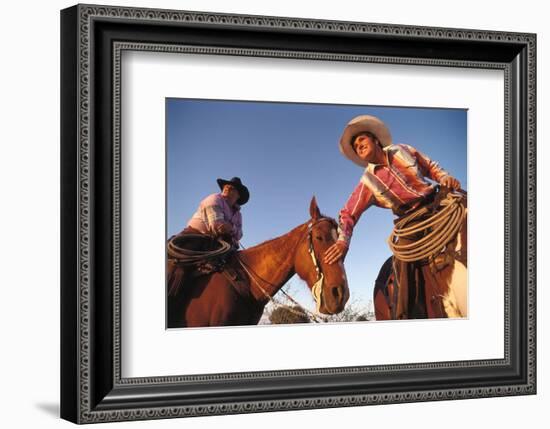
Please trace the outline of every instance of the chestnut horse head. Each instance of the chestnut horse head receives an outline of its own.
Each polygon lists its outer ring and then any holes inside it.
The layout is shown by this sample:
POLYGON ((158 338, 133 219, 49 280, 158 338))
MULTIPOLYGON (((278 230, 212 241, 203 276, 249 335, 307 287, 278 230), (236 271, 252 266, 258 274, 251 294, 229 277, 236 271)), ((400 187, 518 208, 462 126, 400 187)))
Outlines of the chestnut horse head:
POLYGON ((310 214, 311 218, 307 223, 307 228, 304 239, 300 241, 296 249, 294 261, 294 268, 299 277, 306 282, 316 302, 318 312, 325 314, 336 314, 342 311, 349 298, 349 292, 345 270, 343 263, 327 264, 323 262, 323 256, 325 252, 337 239, 337 224, 334 219, 322 215, 317 205, 315 197, 313 197, 310 204, 310 214))

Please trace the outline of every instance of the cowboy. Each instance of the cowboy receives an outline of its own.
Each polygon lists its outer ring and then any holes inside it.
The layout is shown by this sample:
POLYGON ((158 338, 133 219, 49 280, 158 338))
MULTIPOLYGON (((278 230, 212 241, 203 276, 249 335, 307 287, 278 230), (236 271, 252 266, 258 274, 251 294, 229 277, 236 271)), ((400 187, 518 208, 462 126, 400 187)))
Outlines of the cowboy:
POLYGON ((243 185, 239 177, 234 177, 229 180, 218 178, 217 182, 221 192, 212 194, 201 201, 197 210, 190 219, 184 232, 195 232, 223 238, 230 242, 234 247, 238 248, 239 242, 242 237, 242 219, 240 207, 248 202, 249 198, 249 191, 247 187, 243 185))
MULTIPOLYGON (((209 195, 200 202, 199 207, 188 222, 187 227, 175 237, 181 237, 187 234, 203 234, 210 237, 219 238, 231 244, 233 249, 238 249, 240 240, 243 236, 242 227, 242 219, 240 207, 249 201, 249 191, 238 176, 228 180, 218 178, 217 182, 221 192, 209 195)), ((189 274, 193 269, 179 265, 176 260, 169 257, 167 261, 167 279, 169 295, 173 296, 177 295, 189 274)), ((201 251, 210 250, 211 242, 207 241, 191 241, 186 246, 187 250, 196 250, 201 251)))
POLYGON ((340 151, 349 159, 365 169, 358 184, 339 214, 339 239, 325 253, 325 262, 330 264, 343 259, 347 253, 354 228, 363 212, 373 205, 384 208, 391 209, 396 216, 406 215, 434 201, 440 187, 456 190, 460 189, 460 182, 425 155, 411 146, 403 144, 392 144, 392 138, 389 130, 379 118, 367 115, 361 115, 351 120, 345 128, 339 143, 340 151))

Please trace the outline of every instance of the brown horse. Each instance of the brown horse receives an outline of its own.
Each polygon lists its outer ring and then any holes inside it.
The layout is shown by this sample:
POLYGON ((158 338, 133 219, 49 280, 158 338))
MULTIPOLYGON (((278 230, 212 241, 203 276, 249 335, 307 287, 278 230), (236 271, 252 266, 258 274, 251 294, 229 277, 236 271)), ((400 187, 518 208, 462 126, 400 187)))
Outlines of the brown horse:
POLYGON ((306 282, 316 301, 318 311, 325 314, 336 314, 342 311, 349 297, 349 292, 343 264, 325 265, 322 256, 326 249, 335 242, 337 224, 333 219, 322 216, 314 197, 310 205, 310 220, 286 234, 242 251, 237 252, 228 259, 226 274, 219 272, 190 279, 185 282, 177 295, 168 297, 168 327, 191 327, 253 325, 258 323, 268 302, 295 273, 306 282))
MULTIPOLYGON (((402 274, 409 276, 408 289, 400 288, 396 279, 396 261, 394 256, 387 259, 382 266, 375 282, 373 297, 376 320, 435 318, 454 318, 467 317, 467 220, 465 217, 456 240, 447 244, 446 258, 441 256, 431 263, 429 269, 417 270, 402 274), (403 310, 398 314, 398 307, 403 310)), ((463 204, 467 204, 465 199, 463 204)))

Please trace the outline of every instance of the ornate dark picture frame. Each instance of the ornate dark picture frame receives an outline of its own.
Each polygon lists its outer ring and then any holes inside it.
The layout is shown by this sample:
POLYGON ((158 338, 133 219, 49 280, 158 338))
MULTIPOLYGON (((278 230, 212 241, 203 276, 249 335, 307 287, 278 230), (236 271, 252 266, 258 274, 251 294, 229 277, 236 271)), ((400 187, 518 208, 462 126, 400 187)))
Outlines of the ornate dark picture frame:
POLYGON ((531 34, 377 24, 81 5, 61 11, 61 245, 62 274, 61 287, 61 417, 77 423, 83 423, 409 402, 535 394, 536 388, 535 194, 536 94, 536 36, 531 34), (461 68, 488 68, 504 70, 505 168, 505 284, 504 359, 260 372, 122 379, 120 352, 120 76, 120 55, 123 50, 144 50, 355 62, 375 62, 389 64, 442 65, 461 68))

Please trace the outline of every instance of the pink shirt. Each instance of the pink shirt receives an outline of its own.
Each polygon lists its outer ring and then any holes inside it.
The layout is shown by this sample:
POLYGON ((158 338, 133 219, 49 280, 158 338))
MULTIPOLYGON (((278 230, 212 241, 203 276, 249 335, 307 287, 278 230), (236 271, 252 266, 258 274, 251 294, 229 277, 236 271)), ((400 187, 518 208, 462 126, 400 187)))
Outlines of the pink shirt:
POLYGON ((208 196, 201 201, 198 208, 189 221, 187 226, 194 228, 203 233, 208 234, 215 234, 215 227, 218 222, 228 222, 233 226, 233 230, 231 234, 236 243, 242 238, 242 219, 240 210, 240 206, 236 205, 233 209, 228 203, 226 199, 219 192, 208 196))
POLYGON ((400 215, 419 206, 434 191, 435 185, 426 179, 430 179, 437 182, 448 173, 435 162, 411 146, 403 144, 396 144, 384 148, 388 165, 369 163, 364 172, 358 184, 339 214, 339 239, 349 244, 354 228, 363 212, 373 205, 391 209, 396 215, 400 215))

